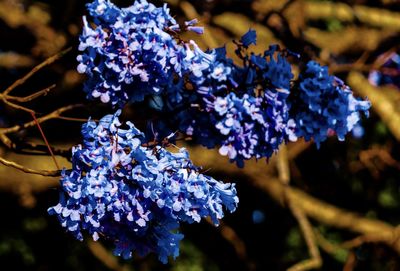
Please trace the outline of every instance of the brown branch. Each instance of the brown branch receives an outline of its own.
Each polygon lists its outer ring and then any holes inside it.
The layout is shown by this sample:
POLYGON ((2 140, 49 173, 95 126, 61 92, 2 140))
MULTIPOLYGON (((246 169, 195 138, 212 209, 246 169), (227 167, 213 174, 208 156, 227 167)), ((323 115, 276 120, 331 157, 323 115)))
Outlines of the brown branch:
POLYGON ((4 96, 6 100, 19 102, 23 103, 31 101, 43 95, 45 95, 57 86, 54 84, 50 86, 34 93, 28 96, 24 97, 20 97, 5 95, 4 96))
POLYGON ((54 171, 44 170, 38 170, 27 168, 21 165, 11 161, 9 161, 1 157, 0 158, 0 163, 4 164, 6 166, 12 167, 21 171, 26 172, 24 173, 35 174, 50 177, 62 176, 61 175, 61 171, 59 170, 54 171))
POLYGON ((279 179, 284 185, 288 185, 290 181, 290 176, 289 163, 287 147, 286 145, 281 145, 277 157, 277 161, 276 163, 278 171, 279 179))
POLYGON ((50 57, 38 65, 36 66, 28 73, 23 77, 17 80, 11 85, 3 92, 3 95, 7 95, 13 90, 17 87, 23 84, 31 77, 37 72, 41 69, 53 63, 59 59, 71 50, 72 48, 70 47, 50 57))
MULTIPOLYGON (((7 135, 0 133, 0 141, 8 148, 16 152, 16 153, 35 154, 43 154, 47 155, 48 154, 48 150, 47 146, 25 141, 23 142, 18 142, 16 143, 10 139, 7 135)), ((70 158, 71 154, 71 150, 69 149, 59 149, 51 146, 53 154, 58 155, 66 158, 70 158)))
MULTIPOLYGON (((235 251, 238 258, 244 261, 247 261, 247 257, 246 246, 244 242, 240 238, 233 228, 232 228, 221 221, 220 220, 220 224, 218 227, 222 237, 232 245, 235 251)), ((214 225, 209 216, 206 220, 210 225, 214 226, 214 225)))
MULTIPOLYGON (((58 116, 57 119, 59 119, 69 121, 83 122, 87 122, 89 120, 86 118, 78 118, 70 117, 62 116, 58 116)), ((94 119, 90 119, 92 120, 90 121, 99 122, 99 120, 94 119)))
MULTIPOLYGON (((74 105, 70 105, 63 107, 60 108, 42 117, 36 119, 39 124, 52 119, 56 119, 60 117, 62 113, 74 109, 78 107, 82 107, 84 105, 80 104, 76 104, 74 105)), ((17 132, 23 129, 26 129, 31 127, 36 126, 36 122, 33 120, 31 121, 26 123, 22 125, 16 125, 12 127, 6 128, 0 128, 0 134, 5 134, 17 132)))
POLYGON ((348 250, 345 249, 341 247, 337 244, 336 243, 332 243, 331 241, 326 239, 317 229, 314 229, 314 233, 316 238, 317 244, 318 242, 319 247, 329 254, 330 254, 333 256, 335 256, 338 252, 343 251, 347 253, 349 253, 348 250))
POLYGON ((9 106, 14 108, 18 110, 24 111, 31 114, 35 112, 34 111, 26 107, 18 105, 7 100, 5 95, 4 97, 3 95, 2 101, 3 99, 3 102, 9 106))
POLYGON ((14 149, 16 148, 16 144, 14 144, 14 143, 9 137, 2 133, 0 133, 0 142, 1 140, 3 144, 10 149, 14 149))
MULTIPOLYGON (((45 145, 38 144, 31 142, 27 142, 25 141, 21 143, 21 146, 17 145, 19 144, 17 142, 15 149, 14 147, 14 151, 21 153, 26 153, 29 149, 29 154, 43 154, 48 155, 48 147, 45 145)), ((55 155, 61 156, 67 158, 71 158, 71 149, 61 149, 53 147, 51 147, 52 151, 55 155)))
POLYGON ((364 24, 383 28, 396 30, 400 29, 400 13, 388 11, 388 10, 358 5, 350 6, 344 3, 324 2, 304 1, 305 19, 317 20, 324 19, 326 20, 334 18, 343 22, 352 22, 358 20, 364 24))
POLYGON ((31 113, 31 117, 32 116, 37 127, 45 143, 52 158, 53 162, 54 162, 57 169, 60 170, 60 166, 58 164, 57 159, 56 161, 53 151, 52 153, 52 149, 42 128, 35 115, 35 113, 31 113))
POLYGON ((96 242, 92 240, 88 240, 87 243, 88 247, 94 256, 99 260, 107 267, 112 270, 119 271, 126 271, 131 269, 126 265, 120 265, 117 258, 113 255, 103 246, 98 242, 96 242))
MULTIPOLYGON (((371 234, 367 235, 362 235, 355 238, 349 241, 343 242, 340 246, 346 249, 350 249, 353 248, 358 247, 365 243, 383 243, 387 242, 387 239, 383 236, 379 234, 371 234)), ((393 237, 393 242, 395 245, 395 243, 400 241, 400 228, 398 227, 394 230, 393 237)))
POLYGON ((357 262, 357 258, 354 252, 350 252, 348 255, 346 262, 344 266, 343 271, 353 271, 355 267, 357 262))
MULTIPOLYGON (((0 128, 0 139, 8 148, 13 149, 17 148, 16 144, 12 142, 6 134, 21 131, 19 130, 24 129, 35 126, 41 127, 38 124, 46 121, 52 119, 57 118, 64 112, 83 105, 77 105, 71 105, 60 108, 45 116, 40 118, 34 118, 34 120, 26 123, 22 125, 18 125, 8 128, 0 128)), ((0 162, 7 166, 13 167, 27 173, 40 175, 45 176, 60 176, 61 170, 54 171, 44 170, 37 170, 31 169, 10 161, 0 158, 0 162)), ((53 153, 53 148, 50 147, 46 140, 45 140, 49 151, 52 155, 52 157, 55 163, 57 168, 59 169, 59 167, 53 153)), ((31 115, 34 116, 34 113, 31 115)))

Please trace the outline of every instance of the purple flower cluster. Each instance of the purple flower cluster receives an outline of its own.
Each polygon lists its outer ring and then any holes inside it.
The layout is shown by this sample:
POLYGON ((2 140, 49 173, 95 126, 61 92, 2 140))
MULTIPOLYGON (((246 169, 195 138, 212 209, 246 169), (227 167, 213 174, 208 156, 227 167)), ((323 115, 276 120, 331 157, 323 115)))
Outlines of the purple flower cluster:
POLYGON ((368 110, 370 107, 370 102, 361 100, 354 97, 350 88, 343 83, 339 78, 329 75, 327 67, 322 67, 314 61, 309 61, 305 70, 301 74, 298 83, 297 93, 291 97, 292 109, 291 113, 296 121, 296 132, 299 137, 303 137, 307 140, 313 138, 318 147, 321 141, 326 140, 330 132, 335 132, 339 140, 343 141, 346 134, 352 130, 360 120, 360 111, 368 116, 368 110))
POLYGON ((200 169, 193 165, 186 150, 181 149, 176 153, 172 153, 159 146, 143 146, 143 134, 131 123, 127 121, 125 130, 118 118, 120 111, 112 115, 108 115, 102 118, 98 124, 91 120, 82 126, 83 144, 73 147, 72 170, 62 172, 60 201, 56 206, 49 208, 49 213, 58 217, 62 226, 72 233, 79 240, 83 240, 83 232, 89 233, 95 241, 102 237, 115 243, 114 253, 129 259, 134 251, 143 256, 154 251, 162 262, 167 262, 168 256, 176 257, 179 253, 179 242, 184 236, 176 231, 181 221, 190 223, 199 222, 201 218, 209 216, 216 225, 223 216, 223 206, 231 212, 237 208, 238 200, 234 184, 218 182, 213 178, 200 173, 200 169))
MULTIPOLYGON (((162 8, 158 8, 144 0, 135 1, 132 6, 125 8, 118 8, 108 0, 97 0, 87 5, 90 14, 96 26, 94 30, 88 23, 86 17, 83 18, 84 26, 80 41, 79 50, 84 52, 76 58, 79 60, 78 72, 87 74, 88 78, 84 88, 90 98, 99 98, 104 103, 110 103, 114 106, 121 107, 129 101, 142 101, 147 95, 159 94, 167 89, 175 89, 180 87, 183 73, 189 70, 186 64, 193 62, 193 56, 188 55, 187 49, 189 45, 178 44, 172 33, 180 32, 180 27, 169 13, 166 3, 162 8)), ((202 27, 195 26, 197 19, 185 23, 184 30, 202 33, 202 27)))

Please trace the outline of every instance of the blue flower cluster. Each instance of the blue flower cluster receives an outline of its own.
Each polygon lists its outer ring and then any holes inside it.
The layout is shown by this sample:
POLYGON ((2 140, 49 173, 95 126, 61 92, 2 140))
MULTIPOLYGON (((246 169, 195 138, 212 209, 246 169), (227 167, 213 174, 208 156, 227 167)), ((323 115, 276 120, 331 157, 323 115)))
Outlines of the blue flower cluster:
POLYGON ((144 146, 143 135, 132 123, 127 122, 125 130, 118 118, 120 111, 112 115, 108 115, 102 118, 98 125, 92 120, 82 126, 83 144, 73 147, 72 170, 63 170, 61 182, 62 188, 59 204, 49 209, 49 214, 57 216, 62 226, 72 233, 79 240, 83 240, 83 232, 87 232, 96 240, 103 238, 113 241, 115 245, 114 253, 129 259, 134 251, 143 256, 154 251, 162 262, 167 262, 169 256, 176 257, 179 253, 179 242, 184 236, 176 231, 181 221, 190 223, 199 222, 201 218, 210 216, 215 226, 223 216, 223 207, 232 212, 237 208, 238 200, 234 184, 218 182, 213 178, 200 173, 200 169, 192 164, 186 150, 181 149, 176 153, 172 153, 160 146, 144 146))
POLYGON ((208 68, 203 70, 201 77, 191 77, 190 82, 195 91, 190 97, 190 106, 177 115, 175 122, 180 124, 179 128, 198 142, 210 148, 219 147, 220 154, 228 156, 231 161, 235 161, 239 166, 243 166, 245 160, 253 157, 258 158, 269 157, 277 150, 282 142, 298 140, 295 131, 295 121, 289 117, 289 106, 287 102, 292 74, 290 65, 284 56, 285 52, 280 52, 278 46, 272 46, 261 55, 247 54, 247 46, 255 43, 256 36, 254 31, 250 30, 242 39, 238 45, 237 53, 243 59, 244 65, 240 66, 233 63, 227 56, 224 48, 220 48, 207 53, 213 57, 209 57, 208 68))
MULTIPOLYGON (((97 0, 87 5, 90 14, 96 26, 94 30, 88 23, 86 17, 82 18, 84 23, 79 48, 83 53, 76 58, 79 62, 78 71, 87 75, 88 79, 84 86, 89 98, 99 98, 104 103, 110 103, 115 106, 121 107, 129 101, 142 101, 146 95, 158 94, 168 89, 180 88, 183 72, 190 70, 186 65, 193 62, 193 56, 187 54, 187 45, 178 44, 173 34, 180 31, 180 27, 169 13, 166 3, 162 8, 158 8, 144 0, 135 1, 132 6, 125 8, 118 8, 108 0, 97 0)), ((185 23, 183 30, 193 31, 197 33, 202 33, 202 27, 195 26, 198 20, 193 20, 185 23)))
POLYGON ((297 93, 291 97, 292 109, 291 113, 296 121, 296 132, 299 137, 303 137, 307 140, 313 138, 317 146, 328 137, 330 132, 334 132, 341 141, 345 140, 345 135, 353 129, 360 120, 360 112, 364 112, 368 117, 368 110, 370 107, 370 102, 361 100, 354 97, 349 87, 344 84, 339 78, 329 75, 327 67, 322 67, 314 61, 309 61, 305 70, 301 73, 298 84, 297 93))

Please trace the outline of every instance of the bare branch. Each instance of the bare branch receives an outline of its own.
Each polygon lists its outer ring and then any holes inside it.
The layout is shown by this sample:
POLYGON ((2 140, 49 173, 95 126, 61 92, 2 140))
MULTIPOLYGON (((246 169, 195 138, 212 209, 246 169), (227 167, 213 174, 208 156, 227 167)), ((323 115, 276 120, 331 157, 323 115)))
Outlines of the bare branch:
POLYGON ((9 161, 1 157, 0 158, 0 163, 1 163, 7 166, 12 167, 21 171, 26 172, 24 173, 35 174, 50 177, 54 177, 61 176, 61 171, 59 170, 54 171, 44 170, 38 170, 27 168, 21 165, 11 161, 9 161))
MULTIPOLYGON (((368 235, 362 235, 355 238, 349 241, 343 242, 345 243, 340 244, 340 246, 346 249, 350 249, 353 248, 358 247, 365 243, 385 243, 389 240, 383 236, 379 234, 370 234, 368 235)), ((392 237, 393 243, 398 242, 400 241, 400 227, 398 227, 393 231, 393 235, 392 237)))
POLYGON ((31 113, 32 116, 38 129, 39 130, 42 137, 45 143, 52 158, 55 164, 57 169, 59 170, 60 168, 56 159, 55 158, 54 153, 53 155, 52 149, 48 141, 42 128, 35 115, 35 113, 31 113))
MULTIPOLYGON (((24 141, 23 143, 22 141, 20 146, 17 142, 17 146, 13 149, 18 153, 24 153, 35 154, 48 155, 48 147, 45 145, 37 144, 32 142, 28 142, 24 141)), ((71 149, 61 149, 53 147, 51 147, 52 151, 55 155, 61 156, 67 158, 71 158, 71 149)), ((0 136, 1 138, 1 133, 0 136)))
POLYGON ((57 86, 54 84, 50 86, 34 93, 28 96, 24 97, 19 97, 6 95, 4 96, 6 100, 19 102, 23 103, 31 101, 43 95, 45 95, 57 86))
POLYGON ((14 149, 16 147, 16 143, 15 145, 10 138, 3 133, 0 133, 0 141, 2 141, 2 143, 10 149, 14 149))
MULTIPOLYGON (((42 117, 38 118, 37 119, 38 123, 42 123, 51 119, 56 119, 60 117, 62 113, 83 106, 82 104, 76 104, 74 105, 70 105, 63 107, 60 108, 42 117)), ((17 132, 23 129, 26 129, 31 127, 36 126, 36 122, 33 120, 31 121, 26 123, 22 125, 16 125, 12 127, 6 128, 0 128, 0 134, 5 134, 17 132)))
POLYGON ((71 50, 72 48, 70 47, 50 57, 38 65, 33 68, 30 72, 23 77, 17 80, 3 92, 3 95, 7 95, 13 90, 17 87, 23 84, 31 77, 37 72, 44 67, 49 65, 53 63, 59 59, 71 50))
MULTIPOLYGON (((234 229, 227 225, 222 221, 220 221, 220 225, 218 227, 222 237, 232 245, 235 250, 237 257, 242 260, 247 261, 247 257, 246 246, 242 239, 237 234, 234 229)), ((214 226, 214 225, 209 217, 205 220, 211 225, 214 226)))
POLYGON ((113 255, 102 245, 98 242, 96 242, 92 240, 88 240, 87 243, 88 247, 94 256, 110 269, 112 270, 119 271, 127 271, 131 269, 126 265, 120 265, 117 258, 113 255))
POLYGON ((29 109, 29 108, 22 106, 16 104, 8 101, 5 97, 5 95, 2 100, 3 100, 3 102, 9 106, 14 108, 18 110, 24 111, 31 114, 34 113, 34 110, 29 109))
MULTIPOLYGON (((87 122, 89 120, 86 118, 78 118, 70 117, 62 116, 58 116, 57 119, 59 119, 69 121, 83 122, 87 122)), ((97 122, 100 120, 92 119, 90 120, 93 121, 97 122)))

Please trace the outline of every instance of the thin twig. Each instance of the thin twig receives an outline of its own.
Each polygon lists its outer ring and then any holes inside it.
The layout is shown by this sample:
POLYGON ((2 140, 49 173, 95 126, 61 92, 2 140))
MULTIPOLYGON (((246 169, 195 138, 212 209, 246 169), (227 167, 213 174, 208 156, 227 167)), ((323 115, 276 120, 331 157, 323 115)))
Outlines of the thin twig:
POLYGON ((37 72, 44 67, 49 65, 53 63, 59 59, 71 50, 72 48, 70 47, 50 57, 38 65, 33 68, 30 72, 23 77, 17 80, 11 85, 3 92, 3 95, 7 95, 13 90, 17 87, 23 84, 32 76, 37 72))
MULTIPOLYGON (((22 142, 17 142, 17 143, 11 140, 7 135, 0 133, 0 141, 8 148, 18 153, 34 155, 48 155, 48 149, 46 145, 42 145, 31 142, 24 141, 22 142)), ((60 149, 52 147, 51 146, 53 154, 60 156, 70 159, 71 153, 71 149, 60 149)))
POLYGON ((50 86, 34 93, 28 96, 24 97, 19 97, 6 95, 4 96, 6 100, 9 100, 23 103, 31 101, 43 95, 45 95, 57 86, 54 84, 50 86))
POLYGON ((14 108, 18 110, 24 111, 31 114, 35 112, 34 111, 26 107, 19 105, 18 105, 7 100, 6 96, 3 96, 2 101, 3 99, 3 102, 9 106, 14 108))
MULTIPOLYGON (((63 107, 60 108, 42 117, 36 119, 39 124, 52 119, 56 119, 60 117, 62 113, 83 106, 82 104, 76 104, 74 105, 70 105, 63 107)), ((36 122, 33 120, 29 122, 27 122, 22 125, 16 125, 12 127, 6 128, 0 128, 0 134, 5 134, 17 132, 21 130, 36 126, 36 122)))
POLYGON ((96 242, 92 240, 88 240, 87 243, 88 247, 94 256, 110 269, 112 270, 119 271, 125 271, 130 270, 128 266, 126 265, 120 265, 117 258, 113 255, 102 245, 98 242, 96 242))
MULTIPOLYGON (((17 153, 26 152, 27 150, 32 151, 28 153, 31 154, 48 154, 48 148, 46 145, 42 145, 31 142, 29 142, 23 141, 25 142, 21 142, 21 145, 17 143, 15 148, 14 149, 17 153)), ((67 158, 71 158, 71 149, 61 149, 53 147, 51 147, 53 154, 67 158)))
MULTIPOLYGON (((232 245, 235 250, 236 254, 238 258, 244 261, 247 261, 247 257, 246 246, 244 242, 240 238, 233 228, 232 228, 221 221, 219 226, 218 227, 220 231, 222 237, 232 245)), ((210 218, 205 219, 209 224, 214 226, 214 225, 210 218)))
MULTIPOLYGON (((83 122, 87 122, 89 120, 86 118, 78 118, 70 117, 62 116, 58 116, 57 119, 59 119, 69 121, 83 122)), ((97 122, 100 120, 92 119, 90 120, 93 121, 97 122)))
POLYGON ((398 228, 393 231, 393 235, 388 241, 388 238, 379 234, 375 234, 363 235, 357 237, 353 239, 340 244, 340 246, 346 249, 350 249, 353 248, 358 247, 365 243, 386 243, 391 241, 391 239, 393 243, 398 242, 400 239, 400 228, 398 228))
POLYGON ((279 150, 277 161, 277 166, 279 177, 283 184, 288 185, 290 181, 290 172, 289 167, 288 154, 287 147, 286 145, 282 145, 279 150))
POLYGON ((26 172, 24 173, 34 174, 51 177, 54 177, 61 176, 61 171, 59 170, 54 171, 46 170, 37 170, 28 168, 14 162, 10 161, 7 160, 1 157, 0 158, 0 163, 1 163, 7 166, 12 167, 21 171, 26 172))
POLYGON ((7 136, 3 133, 0 133, 0 141, 2 141, 2 143, 10 149, 14 149, 16 146, 12 140, 7 136))
POLYGON ((60 166, 59 166, 57 161, 54 155, 51 147, 40 124, 37 119, 35 115, 35 113, 33 113, 31 114, 34 120, 36 125, 38 128, 45 143, 52 158, 55 164, 57 169, 60 170, 60 166))
POLYGON ((335 243, 334 243, 327 239, 316 229, 314 229, 314 234, 316 238, 317 244, 318 242, 319 247, 329 254, 333 255, 333 256, 339 252, 340 251, 345 251, 347 254, 348 250, 335 243))
POLYGON ((350 252, 348 255, 346 262, 344 266, 343 271, 353 271, 356 266, 357 262, 357 258, 354 252, 350 252))

